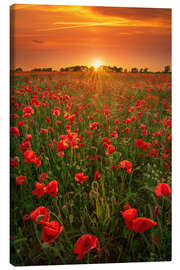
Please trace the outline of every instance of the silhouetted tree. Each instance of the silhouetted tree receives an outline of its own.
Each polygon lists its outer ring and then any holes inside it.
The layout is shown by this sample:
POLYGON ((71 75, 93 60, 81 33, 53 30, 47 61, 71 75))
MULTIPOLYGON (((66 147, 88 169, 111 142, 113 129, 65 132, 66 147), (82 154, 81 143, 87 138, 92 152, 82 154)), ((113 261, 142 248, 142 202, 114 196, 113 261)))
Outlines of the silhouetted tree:
POLYGON ((118 68, 115 66, 111 68, 113 69, 112 70, 116 72, 118 72, 118 68))
POLYGON ((17 72, 22 72, 23 71, 22 68, 19 67, 14 70, 17 72))
POLYGON ((170 66, 168 65, 164 67, 164 73, 169 73, 170 71, 170 66))
POLYGON ((52 68, 35 68, 30 71, 34 71, 41 72, 39 71, 48 72, 52 72, 52 68))
POLYGON ((144 68, 144 73, 147 73, 148 72, 148 68, 144 68))
POLYGON ((135 67, 136 68, 132 68, 131 71, 133 73, 138 73, 138 69, 135 67))
POLYGON ((95 69, 92 65, 89 69, 89 71, 94 72, 95 69))

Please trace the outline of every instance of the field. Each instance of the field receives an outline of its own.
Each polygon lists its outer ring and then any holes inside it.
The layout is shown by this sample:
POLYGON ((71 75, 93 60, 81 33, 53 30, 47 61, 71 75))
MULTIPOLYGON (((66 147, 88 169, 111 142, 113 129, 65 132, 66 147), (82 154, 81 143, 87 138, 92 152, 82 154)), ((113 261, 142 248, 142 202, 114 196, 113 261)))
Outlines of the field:
POLYGON ((28 73, 14 74, 11 78, 10 122, 11 120, 10 165, 11 216, 10 233, 11 263, 15 265, 35 265, 136 262, 151 261, 166 261, 171 260, 171 74, 143 74, 90 72, 84 73, 72 72, 56 73, 28 73))

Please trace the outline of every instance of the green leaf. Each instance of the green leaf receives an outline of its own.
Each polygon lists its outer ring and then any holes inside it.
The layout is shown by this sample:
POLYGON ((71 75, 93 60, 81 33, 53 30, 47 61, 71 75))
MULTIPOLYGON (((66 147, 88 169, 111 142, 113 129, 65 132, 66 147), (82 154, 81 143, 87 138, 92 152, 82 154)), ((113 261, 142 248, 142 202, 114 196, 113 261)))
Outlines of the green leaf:
POLYGON ((44 217, 46 215, 40 215, 36 218, 36 222, 40 222, 44 217))
POLYGON ((42 248, 45 249, 49 248, 49 244, 50 243, 46 242, 42 244, 42 248))

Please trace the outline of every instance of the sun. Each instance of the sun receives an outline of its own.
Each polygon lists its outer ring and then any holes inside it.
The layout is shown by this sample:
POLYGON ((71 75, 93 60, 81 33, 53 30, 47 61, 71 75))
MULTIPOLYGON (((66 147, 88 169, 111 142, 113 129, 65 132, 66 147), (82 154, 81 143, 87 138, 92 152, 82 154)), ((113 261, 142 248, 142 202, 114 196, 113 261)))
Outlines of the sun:
POLYGON ((95 60, 92 64, 96 71, 102 64, 102 61, 98 59, 96 60, 95 60))

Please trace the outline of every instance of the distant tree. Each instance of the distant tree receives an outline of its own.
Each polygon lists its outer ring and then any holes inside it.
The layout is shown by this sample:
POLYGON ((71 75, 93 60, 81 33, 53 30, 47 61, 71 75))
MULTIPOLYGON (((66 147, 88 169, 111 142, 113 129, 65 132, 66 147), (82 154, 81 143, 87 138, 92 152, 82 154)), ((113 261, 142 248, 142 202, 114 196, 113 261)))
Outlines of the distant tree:
POLYGON ((89 69, 89 71, 94 72, 95 69, 92 65, 89 69))
POLYGON ((88 67, 86 66, 81 66, 81 71, 86 72, 88 71, 88 67))
POLYGON ((108 71, 111 72, 115 72, 116 67, 107 66, 108 71), (115 68, 115 69, 114 70, 114 68, 115 68))
POLYGON ((169 73, 170 71, 170 66, 168 65, 164 67, 164 73, 169 73))
POLYGON ((44 68, 40 69, 40 71, 48 72, 52 72, 52 68, 44 68))
POLYGON ((125 73, 127 73, 127 69, 125 67, 124 72, 125 73))
POLYGON ((141 73, 143 73, 143 68, 142 68, 138 71, 141 73))
POLYGON ((15 69, 15 72, 22 72, 24 70, 20 67, 19 67, 15 69))
POLYGON ((42 71, 41 68, 35 68, 30 71, 42 71))
POLYGON ((118 72, 118 68, 115 66, 113 68, 112 66, 112 70, 115 72, 118 72))
POLYGON ((144 71, 142 72, 147 73, 148 72, 148 68, 144 68, 144 71))
POLYGON ((133 73, 138 73, 138 69, 135 67, 136 68, 132 68, 131 71, 133 73))
POLYGON ((123 68, 121 67, 117 68, 119 67, 113 67, 113 70, 116 72, 122 72, 123 70, 123 68))

